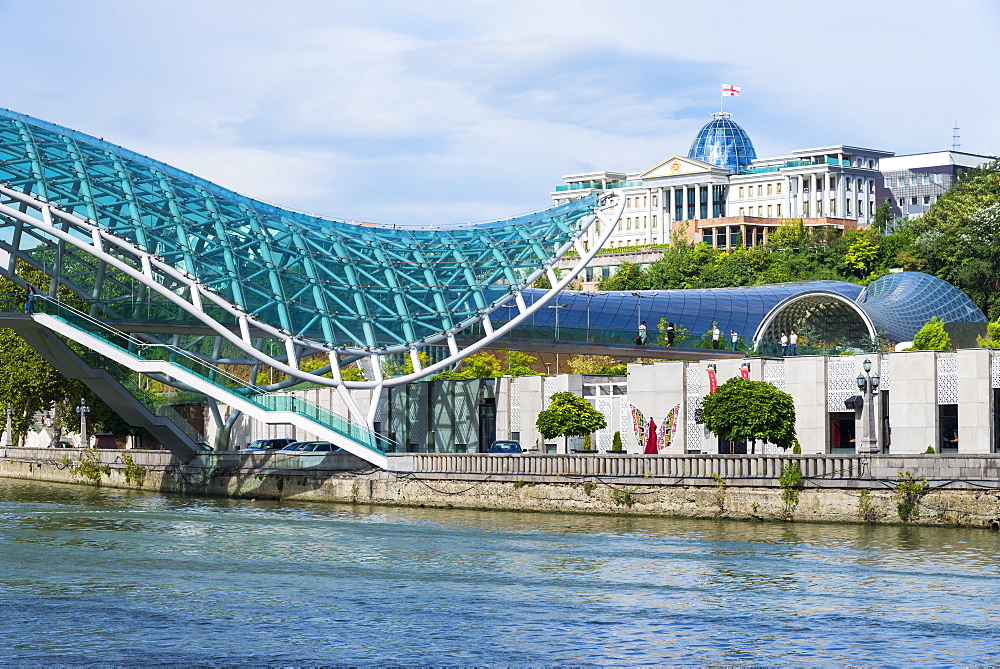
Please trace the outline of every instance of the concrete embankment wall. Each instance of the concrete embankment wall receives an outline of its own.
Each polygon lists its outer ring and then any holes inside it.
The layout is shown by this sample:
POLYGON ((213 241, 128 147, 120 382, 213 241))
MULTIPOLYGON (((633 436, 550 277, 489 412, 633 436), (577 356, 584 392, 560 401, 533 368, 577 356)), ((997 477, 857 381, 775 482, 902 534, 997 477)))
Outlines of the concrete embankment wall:
MULTIPOLYGON (((899 470, 893 469, 893 480, 873 477, 870 471, 888 466, 868 461, 865 467, 853 467, 855 479, 835 481, 819 477, 805 478, 794 491, 783 490, 775 477, 761 476, 751 479, 721 480, 709 475, 723 463, 733 472, 750 464, 733 465, 725 458, 701 456, 707 467, 693 467, 688 478, 637 475, 636 464, 619 459, 612 467, 624 473, 612 476, 594 473, 602 456, 568 456, 563 468, 581 473, 508 474, 495 470, 541 465, 540 461, 514 465, 515 459, 493 458, 493 472, 447 472, 448 464, 475 465, 472 457, 455 460, 455 456, 399 456, 391 459, 400 466, 396 471, 373 470, 351 455, 293 456, 215 454, 193 465, 179 465, 163 452, 129 451, 136 464, 146 468, 142 489, 176 493, 250 498, 496 510, 824 522, 902 523, 901 506, 909 524, 1000 528, 1000 484, 984 479, 955 488, 956 482, 930 476, 927 490, 909 499, 900 496, 895 485, 899 470), (414 471, 413 465, 423 463, 426 471, 414 471), (430 469, 429 457, 438 469, 430 469)), ((0 452, 0 476, 67 483, 90 483, 62 459, 67 455, 71 464, 78 455, 75 451, 55 452, 48 449, 8 449, 0 452)), ((99 458, 111 468, 100 474, 100 485, 128 488, 137 487, 134 477, 127 480, 121 451, 102 451, 99 458)), ((970 463, 927 458, 923 470, 914 472, 918 480, 931 470, 974 466, 970 463)), ((765 473, 780 470, 776 463, 756 463, 765 473)))

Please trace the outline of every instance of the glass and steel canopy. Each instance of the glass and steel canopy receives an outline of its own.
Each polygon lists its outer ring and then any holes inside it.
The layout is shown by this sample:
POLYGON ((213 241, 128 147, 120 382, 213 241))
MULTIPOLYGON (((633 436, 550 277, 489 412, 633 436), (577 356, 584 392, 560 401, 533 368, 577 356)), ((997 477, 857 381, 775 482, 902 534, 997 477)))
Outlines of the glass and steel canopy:
MULTIPOLYGON (((94 137, 8 110, 0 110, 0 184, 86 221, 195 280, 202 289, 220 297, 255 320, 339 350, 406 346, 459 328, 485 314, 535 278, 567 249, 593 219, 599 195, 593 195, 535 214, 482 224, 409 227, 351 223, 303 214, 248 198, 178 169, 94 137)), ((119 316, 134 309, 135 299, 160 300, 131 279, 95 261, 89 253, 57 241, 45 231, 0 220, 0 246, 49 274, 81 296, 95 301, 104 315, 119 316)), ((180 293, 185 288, 153 271, 151 278, 180 293)), ((170 319, 191 319, 191 313, 174 310, 170 319)))

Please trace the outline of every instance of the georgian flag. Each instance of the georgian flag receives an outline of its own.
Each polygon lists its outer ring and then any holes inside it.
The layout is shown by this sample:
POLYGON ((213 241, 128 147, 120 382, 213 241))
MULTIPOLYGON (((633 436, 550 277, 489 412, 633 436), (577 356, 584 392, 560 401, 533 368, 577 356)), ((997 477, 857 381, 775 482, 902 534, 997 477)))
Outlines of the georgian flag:
POLYGON ((722 96, 740 96, 740 87, 728 84, 722 84, 722 96))

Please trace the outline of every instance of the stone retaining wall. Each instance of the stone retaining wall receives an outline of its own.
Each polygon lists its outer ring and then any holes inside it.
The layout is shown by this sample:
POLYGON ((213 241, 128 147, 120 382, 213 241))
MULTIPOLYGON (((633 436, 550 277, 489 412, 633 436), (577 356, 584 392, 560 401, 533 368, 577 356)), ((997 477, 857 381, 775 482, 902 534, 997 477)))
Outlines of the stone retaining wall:
MULTIPOLYGON (((507 476, 483 474, 463 480, 436 474, 366 470, 247 468, 220 465, 162 466, 161 456, 142 456, 150 466, 142 489, 162 492, 222 496, 249 499, 271 499, 494 510, 762 520, 904 524, 898 509, 901 502, 890 481, 872 481, 872 490, 846 487, 818 487, 805 480, 794 504, 783 498, 781 489, 773 486, 732 486, 713 480, 712 485, 694 485, 655 479, 586 476, 555 481, 516 480, 507 476)), ((955 489, 936 487, 917 497, 905 523, 910 524, 1000 528, 1000 489, 955 489)), ((17 478, 79 484, 85 482, 61 461, 8 457, 0 460, 0 477, 17 478)), ((130 489, 122 462, 111 462, 111 474, 101 475, 101 485, 130 489)))

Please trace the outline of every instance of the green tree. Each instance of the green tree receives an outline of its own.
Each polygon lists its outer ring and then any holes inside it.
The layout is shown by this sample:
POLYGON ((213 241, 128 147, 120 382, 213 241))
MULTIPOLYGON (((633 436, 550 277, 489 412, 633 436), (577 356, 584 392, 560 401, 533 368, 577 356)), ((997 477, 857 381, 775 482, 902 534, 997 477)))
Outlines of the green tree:
POLYGON ((724 439, 732 441, 763 441, 773 443, 784 449, 792 447, 796 441, 795 428, 795 406, 791 396, 766 382, 752 381, 737 377, 727 381, 702 400, 702 417, 707 428, 724 439))
POLYGON ((448 370, 444 371, 434 376, 433 380, 458 380, 492 378, 503 376, 505 371, 500 361, 492 353, 483 352, 469 356, 464 361, 458 371, 448 370))
POLYGON ((599 290, 619 291, 630 290, 643 290, 648 288, 648 279, 644 270, 638 265, 624 261, 613 276, 601 281, 598 285, 599 290))
POLYGON ((987 325, 987 337, 977 336, 977 345, 982 348, 996 349, 1000 349, 1000 319, 989 322, 987 325))
POLYGON ((609 356, 577 354, 568 359, 567 363, 574 374, 610 374, 625 373, 624 366, 617 360, 609 356))
POLYGON ((562 392, 553 394, 548 408, 540 412, 535 425, 546 440, 561 436, 584 436, 606 427, 606 421, 603 415, 592 407, 588 401, 569 392, 562 392))
POLYGON ((933 317, 914 335, 912 350, 928 350, 943 351, 948 349, 950 345, 950 337, 944 327, 944 321, 937 317, 933 317))
POLYGON ((519 351, 508 351, 506 354, 506 374, 517 377, 522 376, 537 375, 538 373, 531 367, 537 362, 537 358, 519 351))
POLYGON ((877 206, 873 218, 871 228, 876 231, 883 234, 885 234, 893 220, 891 213, 891 205, 888 198, 884 198, 882 202, 877 206))

